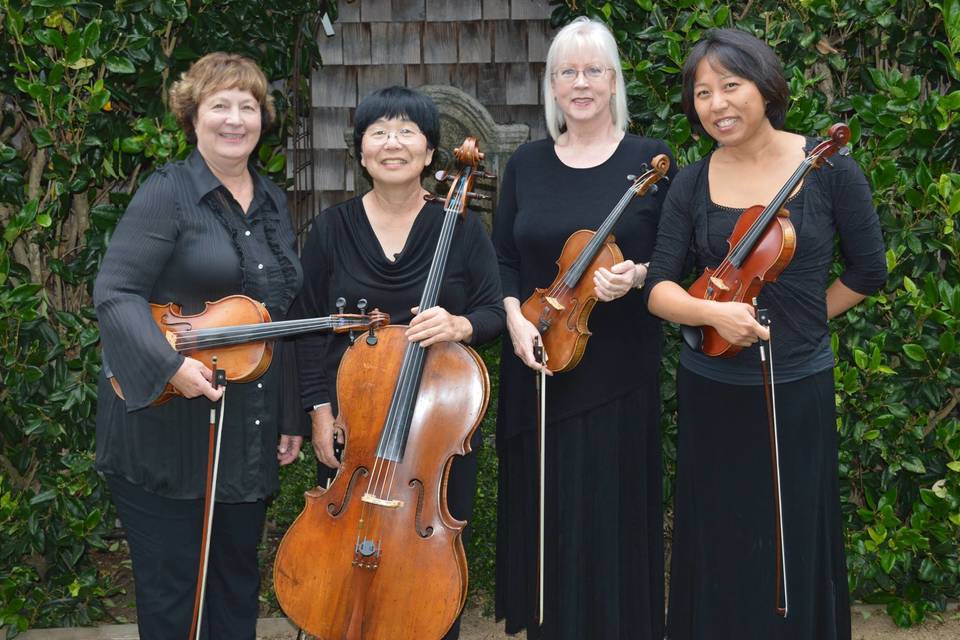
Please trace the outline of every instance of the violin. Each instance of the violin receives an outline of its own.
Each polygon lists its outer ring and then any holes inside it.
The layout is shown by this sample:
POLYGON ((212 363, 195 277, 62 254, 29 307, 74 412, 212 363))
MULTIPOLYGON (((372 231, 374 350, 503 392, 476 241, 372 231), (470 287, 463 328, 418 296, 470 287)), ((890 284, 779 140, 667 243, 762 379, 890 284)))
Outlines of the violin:
MULTIPOLYGON (((705 300, 751 302, 757 297, 764 283, 774 282, 792 260, 796 246, 796 232, 789 218, 789 211, 783 208, 788 198, 811 170, 820 168, 824 164, 832 165, 828 158, 836 153, 846 155, 845 145, 850 141, 850 129, 846 124, 838 123, 829 128, 829 137, 816 146, 805 158, 767 206, 755 205, 747 209, 740 215, 728 240, 729 252, 715 269, 708 268, 687 290, 690 295, 705 300)), ((712 326, 706 325, 701 327, 680 326, 681 334, 688 346, 709 356, 732 357, 743 348, 725 340, 712 326)))
MULTIPOLYGON (((366 300, 358 301, 359 314, 336 314, 325 317, 271 322, 270 314, 263 304, 244 295, 230 295, 214 302, 207 302, 200 314, 184 315, 180 306, 174 303, 150 305, 153 319, 172 348, 178 352, 202 362, 210 369, 218 368, 225 371, 227 381, 242 383, 257 379, 268 369, 272 361, 272 339, 328 329, 338 333, 372 330, 389 324, 389 315, 376 310, 365 315, 366 300)), ((162 393, 152 402, 152 406, 158 406, 181 394, 173 385, 168 383, 162 393)), ((111 375, 107 376, 118 398, 124 398, 119 382, 111 375)))
MULTIPOLYGON (((438 640, 451 628, 466 599, 468 571, 461 535, 466 522, 454 519, 447 506, 446 488, 452 457, 470 452, 470 439, 486 411, 490 386, 486 368, 476 352, 459 342, 441 342, 425 348, 406 339, 404 326, 388 326, 378 331, 378 341, 357 340, 344 353, 337 376, 338 422, 346 437, 340 468, 330 487, 307 490, 304 510, 285 534, 277 550, 274 571, 275 594, 285 613, 298 627, 322 640, 438 640)), ((445 217, 420 304, 422 311, 436 306, 455 225, 463 213, 475 178, 488 175, 477 169, 482 155, 471 137, 454 152, 462 166, 453 180, 444 205, 445 217)))
POLYGON ((588 230, 577 230, 567 239, 557 261, 558 275, 548 288, 535 290, 521 306, 522 315, 537 328, 543 340, 543 346, 548 356, 546 367, 553 372, 567 371, 576 367, 582 358, 591 333, 588 328, 588 318, 597 301, 592 278, 583 278, 584 274, 591 273, 602 267, 607 269, 623 260, 623 256, 611 232, 633 197, 657 192, 657 181, 665 178, 671 164, 667 155, 659 154, 651 160, 652 168, 647 169, 639 178, 629 177, 633 182, 596 232, 588 230))

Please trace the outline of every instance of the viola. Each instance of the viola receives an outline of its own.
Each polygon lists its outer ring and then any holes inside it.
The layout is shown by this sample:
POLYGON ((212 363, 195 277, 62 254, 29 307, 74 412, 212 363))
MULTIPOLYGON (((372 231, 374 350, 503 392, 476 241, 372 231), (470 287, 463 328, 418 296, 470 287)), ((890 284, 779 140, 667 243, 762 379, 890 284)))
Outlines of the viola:
MULTIPOLYGON (((340 468, 330 487, 307 490, 305 508, 279 544, 274 567, 275 593, 284 612, 298 627, 322 640, 438 640, 450 629, 466 599, 468 574, 461 534, 466 522, 454 519, 447 506, 446 485, 453 456, 470 452, 470 439, 484 415, 489 399, 489 377, 478 353, 461 343, 443 342, 424 348, 405 339, 406 326, 389 326, 379 330, 376 343, 358 339, 344 353, 337 376, 338 422, 346 437, 340 468)), ((422 311, 436 306, 455 225, 465 210, 475 177, 487 176, 477 166, 483 155, 477 150, 475 139, 469 138, 454 152, 462 166, 452 182, 444 207, 446 214, 419 306, 422 311)))
POLYGON ((609 269, 613 265, 623 261, 623 256, 611 232, 632 199, 657 191, 656 183, 665 177, 671 162, 665 154, 659 154, 652 159, 650 168, 639 177, 629 177, 632 183, 597 231, 577 230, 567 239, 557 261, 558 275, 550 286, 544 289, 538 288, 521 306, 522 315, 539 330, 548 359, 545 367, 554 372, 568 371, 577 366, 582 358, 591 333, 588 328, 589 316, 597 301, 592 278, 584 278, 584 274, 592 274, 601 267, 609 269))
MULTIPOLYGON (((836 123, 829 129, 829 137, 816 146, 805 158, 767 206, 755 205, 747 209, 740 215, 728 240, 729 252, 715 269, 706 268, 704 272, 687 290, 690 295, 700 299, 727 302, 751 302, 757 297, 764 283, 774 282, 792 260, 796 246, 796 234, 784 204, 809 172, 826 164, 832 166, 828 158, 839 151, 842 156, 850 137, 850 129, 846 124, 836 123)), ((712 326, 706 325, 701 327, 681 326, 681 335, 688 346, 709 356, 732 357, 743 348, 725 340, 712 326)))
MULTIPOLYGON (((214 302, 207 302, 200 314, 184 315, 180 306, 174 303, 162 305, 151 304, 151 313, 154 321, 174 350, 201 362, 212 370, 218 368, 225 371, 227 381, 242 383, 257 379, 268 369, 272 361, 273 339, 327 329, 337 333, 365 331, 388 325, 390 316, 377 310, 365 315, 366 300, 358 301, 359 314, 336 314, 325 317, 271 322, 270 314, 263 304, 244 295, 230 295, 214 302)), ((181 393, 169 382, 162 393, 152 402, 153 406, 161 405, 181 393)), ((116 395, 123 398, 121 386, 114 376, 108 376, 116 395)))

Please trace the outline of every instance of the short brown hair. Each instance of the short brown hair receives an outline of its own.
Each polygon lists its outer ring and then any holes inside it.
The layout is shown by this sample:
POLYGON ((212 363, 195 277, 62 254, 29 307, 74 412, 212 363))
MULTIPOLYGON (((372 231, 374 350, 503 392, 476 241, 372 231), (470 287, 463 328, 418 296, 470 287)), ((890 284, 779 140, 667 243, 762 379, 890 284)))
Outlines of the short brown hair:
POLYGON ((221 52, 214 52, 204 56, 192 64, 171 87, 169 93, 169 107, 181 127, 191 141, 195 141, 194 123, 199 105, 205 98, 219 90, 232 89, 249 92, 259 103, 261 110, 262 130, 266 130, 275 122, 276 114, 273 99, 268 90, 268 82, 264 73, 254 61, 240 55, 221 52))

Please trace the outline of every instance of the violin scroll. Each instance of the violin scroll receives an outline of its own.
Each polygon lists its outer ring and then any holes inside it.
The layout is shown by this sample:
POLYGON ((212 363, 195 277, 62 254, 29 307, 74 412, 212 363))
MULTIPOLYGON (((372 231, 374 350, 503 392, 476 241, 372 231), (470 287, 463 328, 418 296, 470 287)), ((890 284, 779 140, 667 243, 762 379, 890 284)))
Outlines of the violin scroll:
POLYGON ((850 140, 851 136, 851 132, 849 126, 844 123, 835 123, 828 131, 829 139, 822 141, 810 154, 810 161, 814 168, 820 168, 824 163, 832 166, 828 158, 836 153, 843 155, 846 146, 850 140))
POLYGON ((648 191, 652 193, 656 192, 656 183, 662 179, 668 180, 665 174, 669 171, 670 165, 670 160, 668 156, 664 154, 659 154, 651 160, 652 167, 648 169, 639 177, 634 179, 634 183, 632 188, 638 196, 642 196, 646 195, 648 191))

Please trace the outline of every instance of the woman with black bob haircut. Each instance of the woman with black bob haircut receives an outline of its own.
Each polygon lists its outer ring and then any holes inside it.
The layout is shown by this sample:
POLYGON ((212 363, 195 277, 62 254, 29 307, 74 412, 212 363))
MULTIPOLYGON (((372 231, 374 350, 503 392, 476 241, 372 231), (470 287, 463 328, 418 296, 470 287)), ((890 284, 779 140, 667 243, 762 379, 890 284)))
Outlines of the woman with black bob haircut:
POLYGON ((830 164, 809 173, 785 204, 796 232, 796 254, 776 282, 766 284, 757 301, 770 314, 770 329, 757 322, 753 305, 693 298, 681 286, 686 255, 693 254, 697 274, 717 266, 728 252, 727 240, 744 209, 770 202, 818 141, 782 130, 789 101, 781 63, 768 45, 742 30, 711 29, 692 49, 683 68, 683 107, 692 128, 718 143, 709 156, 681 170, 666 198, 647 281, 648 308, 659 317, 687 326, 712 326, 726 341, 744 348, 733 357, 716 359, 683 344, 678 369, 678 438, 674 528, 667 635, 672 640, 761 638, 765 640, 850 640, 849 598, 840 508, 830 321, 881 288, 886 276, 883 241, 869 186, 859 166, 849 157, 834 155, 830 164), (786 594, 778 589, 769 425, 757 341, 770 339, 774 356, 786 594), (828 283, 837 245, 843 265, 841 276, 828 283), (785 617, 775 610, 788 605, 785 617))
MULTIPOLYGON (((374 92, 360 103, 355 114, 354 142, 357 155, 373 186, 371 191, 325 210, 315 219, 302 253, 305 283, 296 309, 304 318, 336 313, 336 299, 341 296, 351 303, 366 297, 369 306, 390 314, 392 324, 408 324, 407 338, 425 347, 444 341, 458 341, 477 346, 493 339, 505 328, 496 256, 483 224, 476 215, 467 215, 455 228, 437 306, 421 312, 418 308, 445 216, 443 204, 426 200, 421 178, 430 165, 440 137, 438 111, 430 97, 407 88, 396 86, 374 92)), ((311 415, 313 448, 319 460, 319 484, 323 487, 339 466, 333 442, 343 443, 343 433, 335 427, 337 370, 341 358, 349 344, 349 336, 313 334, 298 340, 297 355, 303 406, 311 415)), ((471 520, 477 473, 477 453, 483 441, 478 428, 471 441, 472 453, 453 459, 447 490, 448 506, 455 519, 471 520)), ((459 619, 445 637, 451 639, 459 636, 459 619)), ((469 525, 462 536, 466 547, 470 530, 469 525)))

